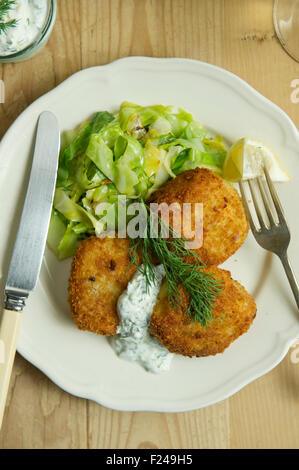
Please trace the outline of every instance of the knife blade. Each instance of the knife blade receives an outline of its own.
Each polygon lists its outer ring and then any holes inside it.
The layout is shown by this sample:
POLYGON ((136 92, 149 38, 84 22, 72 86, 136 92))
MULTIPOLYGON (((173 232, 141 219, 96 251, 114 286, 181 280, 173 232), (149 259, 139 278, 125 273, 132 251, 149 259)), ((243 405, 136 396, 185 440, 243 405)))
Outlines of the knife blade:
POLYGON ((0 327, 0 346, 5 350, 0 365, 0 429, 2 421, 9 382, 16 349, 19 328, 23 309, 27 298, 34 289, 37 283, 42 262, 48 231, 56 182, 60 144, 60 131, 57 119, 51 112, 45 111, 39 117, 37 127, 32 165, 26 197, 9 268, 5 291, 6 297, 5 306, 0 327))
POLYGON ((32 166, 29 183, 19 227, 9 268, 5 291, 7 297, 6 308, 22 309, 24 305, 23 301, 35 287, 38 279, 47 236, 56 181, 60 140, 60 134, 58 122, 55 116, 49 112, 43 112, 40 116, 38 122, 32 166), (17 301, 19 296, 21 302, 17 301))

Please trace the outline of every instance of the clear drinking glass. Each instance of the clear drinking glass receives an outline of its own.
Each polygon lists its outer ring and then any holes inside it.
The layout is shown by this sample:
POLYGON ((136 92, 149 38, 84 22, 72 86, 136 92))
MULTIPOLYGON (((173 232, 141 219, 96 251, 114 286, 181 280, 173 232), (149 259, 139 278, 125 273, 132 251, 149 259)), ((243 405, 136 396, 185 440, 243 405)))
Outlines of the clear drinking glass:
POLYGON ((274 24, 277 35, 283 47, 292 58, 299 62, 299 0, 275 0, 273 14, 274 24))

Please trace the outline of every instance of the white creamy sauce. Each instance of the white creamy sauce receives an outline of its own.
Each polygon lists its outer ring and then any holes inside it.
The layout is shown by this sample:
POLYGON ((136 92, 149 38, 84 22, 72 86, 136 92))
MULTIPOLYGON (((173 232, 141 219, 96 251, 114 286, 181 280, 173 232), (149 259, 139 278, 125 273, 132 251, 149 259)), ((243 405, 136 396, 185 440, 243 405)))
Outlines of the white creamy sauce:
POLYGON ((155 338, 149 332, 148 326, 151 317, 165 272, 163 266, 155 266, 156 276, 156 281, 146 288, 146 283, 145 276, 138 271, 129 283, 126 290, 119 298, 117 308, 120 320, 120 324, 117 330, 118 335, 112 339, 112 345, 119 357, 131 361, 137 362, 148 371, 155 373, 161 373, 169 370, 173 355, 155 338))
POLYGON ((49 5, 48 0, 16 0, 15 4, 12 7, 6 14, 4 18, 4 22, 12 20, 17 20, 17 26, 8 28, 6 32, 0 34, 0 55, 5 56, 21 51, 34 42, 40 34, 45 24, 48 15, 49 5))

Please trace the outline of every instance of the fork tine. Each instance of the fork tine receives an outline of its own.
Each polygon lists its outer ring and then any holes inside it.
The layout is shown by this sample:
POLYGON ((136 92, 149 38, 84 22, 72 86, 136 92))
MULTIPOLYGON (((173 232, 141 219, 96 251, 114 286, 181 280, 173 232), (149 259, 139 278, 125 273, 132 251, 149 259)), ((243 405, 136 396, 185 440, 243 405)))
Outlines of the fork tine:
POLYGON ((281 222, 285 222, 285 218, 283 209, 282 208, 281 204, 276 191, 269 174, 268 170, 264 164, 264 172, 269 191, 271 195, 273 203, 277 213, 279 221, 281 222))
POLYGON ((264 205, 270 224, 270 225, 274 225, 275 223, 269 204, 266 198, 266 195, 262 184, 262 180, 261 177, 257 177, 257 181, 264 205))
POLYGON ((258 230, 256 228, 253 220, 251 214, 247 200, 245 192, 244 185, 243 181, 240 180, 239 182, 239 186, 242 198, 243 203, 245 210, 252 232, 254 233, 258 230))
POLYGON ((253 202, 256 212, 260 225, 261 229, 266 229, 266 227, 262 216, 260 211, 258 203, 256 198, 255 191, 253 187, 252 182, 251 180, 248 180, 250 190, 253 202))

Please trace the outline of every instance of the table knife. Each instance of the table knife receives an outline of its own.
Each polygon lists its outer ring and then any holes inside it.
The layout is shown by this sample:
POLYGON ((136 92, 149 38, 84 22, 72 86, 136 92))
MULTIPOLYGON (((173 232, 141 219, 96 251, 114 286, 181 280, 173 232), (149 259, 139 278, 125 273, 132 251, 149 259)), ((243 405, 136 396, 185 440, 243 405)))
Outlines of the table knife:
POLYGON ((50 112, 46 111, 41 114, 38 120, 32 164, 29 182, 22 214, 9 268, 5 291, 5 305, 0 325, 0 349, 2 353, 0 359, 0 430, 1 428, 8 388, 15 355, 18 336, 23 310, 26 300, 37 284, 46 242, 56 181, 60 143, 60 133, 57 118, 50 112))

